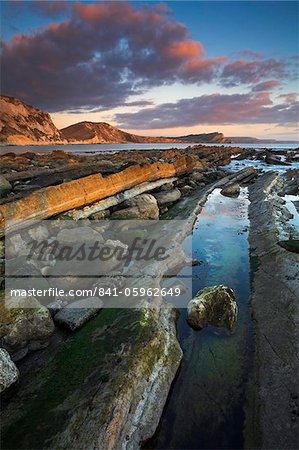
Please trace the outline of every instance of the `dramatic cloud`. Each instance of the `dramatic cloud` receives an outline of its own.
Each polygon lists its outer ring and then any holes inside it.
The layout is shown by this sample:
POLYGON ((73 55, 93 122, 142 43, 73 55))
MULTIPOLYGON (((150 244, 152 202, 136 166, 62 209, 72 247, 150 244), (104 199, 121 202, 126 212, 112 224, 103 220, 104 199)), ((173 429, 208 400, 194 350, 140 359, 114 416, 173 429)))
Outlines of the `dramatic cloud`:
MULTIPOLYGON (((104 109, 124 104, 130 95, 141 93, 150 87, 173 83, 177 81, 185 83, 199 83, 211 81, 224 57, 207 59, 202 44, 191 39, 187 27, 175 21, 170 11, 163 5, 150 6, 137 4, 136 9, 132 5, 120 2, 100 3, 73 3, 73 5, 71 18, 59 23, 53 23, 31 35, 15 35, 11 41, 3 44, 2 55, 2 92, 7 95, 11 95, 50 111, 59 111, 80 108, 92 109, 96 107, 104 109)), ((63 5, 52 2, 39 2, 35 7, 51 14, 59 13, 63 5)))
POLYGON ((263 82, 262 82, 254 86, 252 89, 253 92, 259 92, 268 91, 273 89, 281 85, 281 84, 279 81, 275 80, 271 80, 263 82))
POLYGON ((272 58, 259 61, 255 61, 239 60, 226 65, 223 70, 221 80, 223 85, 227 87, 243 84, 258 83, 265 78, 271 77, 280 79, 287 76, 286 69, 286 65, 285 61, 276 60, 272 58))
POLYGON ((264 92, 255 94, 250 93, 246 94, 220 95, 220 94, 206 95, 189 99, 182 99, 175 103, 166 103, 153 108, 146 108, 136 113, 120 114, 116 114, 116 119, 120 127, 134 129, 167 128, 208 124, 223 124, 275 123, 289 126, 297 123, 299 110, 299 103, 295 101, 292 103, 273 104, 268 93, 264 92))

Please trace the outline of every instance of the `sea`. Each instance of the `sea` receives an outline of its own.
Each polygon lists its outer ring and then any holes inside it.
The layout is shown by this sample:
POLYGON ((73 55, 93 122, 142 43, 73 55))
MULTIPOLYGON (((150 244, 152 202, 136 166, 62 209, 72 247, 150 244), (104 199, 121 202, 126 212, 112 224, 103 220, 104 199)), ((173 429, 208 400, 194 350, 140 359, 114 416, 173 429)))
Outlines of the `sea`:
MULTIPOLYGON (((159 143, 155 144, 149 143, 151 144, 78 144, 56 145, 35 145, 15 146, 9 145, 0 147, 0 154, 4 154, 8 152, 12 152, 19 154, 26 152, 44 153, 48 153, 54 150, 62 150, 64 151, 82 155, 92 155, 100 153, 136 150, 157 150, 161 149, 163 150, 175 148, 180 149, 184 149, 190 146, 202 144, 200 143, 159 143)), ((211 143, 212 144, 201 143, 206 146, 217 146, 234 147, 275 150, 296 149, 299 147, 299 143, 293 143, 258 143, 260 144, 252 143, 217 144, 211 143)))

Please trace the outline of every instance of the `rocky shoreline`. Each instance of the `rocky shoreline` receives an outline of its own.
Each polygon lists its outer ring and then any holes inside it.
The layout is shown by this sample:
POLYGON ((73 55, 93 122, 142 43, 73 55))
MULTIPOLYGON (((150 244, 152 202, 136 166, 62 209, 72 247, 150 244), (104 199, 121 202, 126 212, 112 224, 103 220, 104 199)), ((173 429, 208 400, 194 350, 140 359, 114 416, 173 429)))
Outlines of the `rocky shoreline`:
MULTIPOLYGON (((73 448, 138 449, 142 443, 153 435, 158 425, 171 385, 181 361, 182 353, 176 337, 176 314, 172 307, 159 307, 155 309, 142 304, 136 309, 104 309, 74 334, 58 329, 48 341, 49 346, 30 353, 18 363, 20 374, 19 383, 11 386, 4 392, 3 425, 3 437, 6 448, 28 448, 73 448)), ((109 218, 140 218, 145 219, 168 218, 186 219, 184 227, 176 232, 172 239, 180 243, 190 234, 195 220, 210 193, 217 187, 223 188, 223 195, 237 196, 241 185, 251 183, 259 173, 254 169, 248 167, 234 174, 220 168, 235 158, 254 158, 251 150, 197 146, 185 150, 137 151, 82 157, 60 152, 42 155, 28 153, 18 156, 10 153, 2 156, 3 187, 7 181, 0 207, 1 228, 8 219, 21 220, 23 224, 30 218, 41 219, 51 217, 84 220, 87 227, 94 219, 109 218)), ((272 202, 264 203, 267 187, 275 185, 276 175, 265 175, 249 186, 252 203, 250 242, 256 256, 268 264, 263 247, 267 226, 268 209, 260 216, 260 205, 273 206, 272 202)), ((255 273, 253 307, 258 327, 265 331, 262 313, 256 310, 260 293, 260 271, 255 273)), ((263 367, 264 350, 258 346, 257 367, 256 372, 261 381, 259 395, 264 392, 263 383, 267 384, 263 367)), ((3 310, 0 327, 2 347, 12 322, 3 323, 3 310)), ((289 261, 289 252, 277 246, 281 256, 278 262, 289 261)), ((161 276, 165 269, 162 264, 153 266, 153 270, 161 276)), ((179 256, 173 248, 173 265, 179 264, 179 256)), ((279 329, 278 317, 274 318, 272 333, 279 329)), ((290 380, 294 374, 295 364, 290 373, 290 380)), ((271 233, 266 236, 269 241, 274 238, 271 233)), ((268 297, 273 294, 269 287, 268 297)), ((286 275, 290 272, 285 265, 286 275)), ((263 415, 259 413, 263 425, 263 415)))
MULTIPOLYGON (((298 384, 299 368, 298 357, 299 353, 298 336, 299 311, 298 307, 299 291, 299 258, 298 254, 285 250, 278 245, 282 230, 288 231, 288 224, 289 214, 283 205, 284 201, 278 195, 284 188, 284 181, 276 172, 262 175, 249 189, 249 197, 251 201, 249 209, 250 227, 249 239, 253 272, 252 293, 252 306, 256 337, 255 376, 255 405, 254 409, 256 434, 253 439, 253 445, 257 448, 275 448, 294 449, 299 439, 299 419, 298 384)), ((250 430, 253 435, 255 430, 250 430)))

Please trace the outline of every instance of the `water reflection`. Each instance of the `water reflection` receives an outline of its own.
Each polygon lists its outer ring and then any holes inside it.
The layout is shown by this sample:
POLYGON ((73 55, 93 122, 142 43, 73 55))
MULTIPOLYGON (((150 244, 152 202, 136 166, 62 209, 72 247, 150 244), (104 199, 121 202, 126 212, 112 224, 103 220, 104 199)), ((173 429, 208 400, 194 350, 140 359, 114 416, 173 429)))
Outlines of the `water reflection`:
POLYGON ((216 190, 211 194, 196 223, 193 235, 193 257, 203 261, 201 265, 193 267, 193 294, 204 287, 216 284, 226 284, 234 289, 238 304, 239 312, 237 329, 234 335, 210 327, 201 331, 194 331, 186 324, 186 309, 181 310, 178 326, 178 334, 184 353, 181 369, 174 385, 157 433, 154 439, 148 444, 146 448, 167 449, 186 449, 243 448, 244 405, 246 382, 250 366, 252 351, 252 332, 249 307, 250 288, 249 275, 249 261, 247 235, 248 219, 247 215, 248 203, 246 188, 242 190, 238 199, 232 199, 221 196, 220 191, 216 190))

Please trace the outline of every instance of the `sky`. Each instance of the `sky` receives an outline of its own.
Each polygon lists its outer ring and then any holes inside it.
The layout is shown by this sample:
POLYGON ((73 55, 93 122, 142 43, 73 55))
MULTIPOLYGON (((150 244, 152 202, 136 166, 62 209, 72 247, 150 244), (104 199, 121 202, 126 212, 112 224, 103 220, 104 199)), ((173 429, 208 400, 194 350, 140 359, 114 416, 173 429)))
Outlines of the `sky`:
POLYGON ((229 136, 249 136, 290 140, 299 140, 298 74, 299 52, 299 3, 284 1, 172 1, 168 2, 82 1, 1 1, 1 94, 15 97, 50 113, 55 125, 61 128, 83 120, 103 121, 137 134, 156 136, 173 136, 217 131, 229 136))

